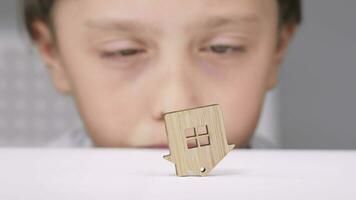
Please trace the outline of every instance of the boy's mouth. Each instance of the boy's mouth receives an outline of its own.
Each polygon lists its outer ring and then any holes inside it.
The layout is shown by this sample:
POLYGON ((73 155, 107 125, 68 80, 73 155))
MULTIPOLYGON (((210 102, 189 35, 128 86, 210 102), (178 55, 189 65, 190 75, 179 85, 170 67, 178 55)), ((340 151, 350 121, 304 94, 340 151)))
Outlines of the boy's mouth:
POLYGON ((164 149, 169 147, 167 146, 169 145, 165 144, 161 143, 163 144, 155 144, 146 146, 146 148, 155 148, 164 149))

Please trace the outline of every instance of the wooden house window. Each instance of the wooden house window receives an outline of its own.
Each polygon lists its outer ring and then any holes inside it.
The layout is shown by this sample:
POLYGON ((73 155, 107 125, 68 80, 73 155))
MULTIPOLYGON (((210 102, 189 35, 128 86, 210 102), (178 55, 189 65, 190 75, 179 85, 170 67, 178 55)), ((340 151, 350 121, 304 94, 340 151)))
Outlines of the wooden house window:
POLYGON ((185 136, 187 143, 187 148, 189 149, 201 147, 210 145, 210 143, 209 130, 207 125, 204 126, 196 127, 185 129, 185 136))

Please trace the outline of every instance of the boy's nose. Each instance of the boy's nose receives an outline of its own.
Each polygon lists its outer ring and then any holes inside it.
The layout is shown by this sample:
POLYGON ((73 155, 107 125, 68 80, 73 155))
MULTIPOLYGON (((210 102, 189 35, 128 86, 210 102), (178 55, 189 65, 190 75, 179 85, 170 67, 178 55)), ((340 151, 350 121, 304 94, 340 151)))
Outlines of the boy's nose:
POLYGON ((196 91, 200 84, 196 77, 196 76, 199 71, 195 65, 195 60, 190 51, 190 46, 186 42, 173 34, 170 34, 172 38, 166 39, 170 41, 163 44, 162 50, 156 65, 156 84, 158 87, 155 92, 156 95, 154 99, 154 114, 156 119, 163 120, 163 114, 165 113, 183 109, 195 107, 199 104, 199 91, 196 91))
POLYGON ((163 114, 168 112, 195 107, 198 106, 199 100, 199 91, 196 91, 196 82, 194 78, 190 72, 185 70, 181 68, 180 70, 172 70, 164 75, 163 81, 160 85, 160 87, 156 89, 159 90, 157 97, 157 101, 155 103, 156 108, 155 111, 155 118, 163 121, 163 114))

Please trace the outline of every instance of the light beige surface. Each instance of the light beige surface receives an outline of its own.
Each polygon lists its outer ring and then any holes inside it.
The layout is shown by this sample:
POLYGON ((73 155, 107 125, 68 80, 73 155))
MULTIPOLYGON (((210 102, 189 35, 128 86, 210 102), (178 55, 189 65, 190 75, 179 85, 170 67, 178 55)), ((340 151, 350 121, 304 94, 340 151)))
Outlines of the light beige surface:
POLYGON ((235 199, 248 200, 301 200, 307 199, 320 200, 344 200, 355 199, 356 161, 356 151, 274 151, 234 150, 206 177, 177 177, 173 172, 171 164, 162 158, 162 155, 168 153, 168 150, 126 149, 61 149, 57 150, 39 149, 0 149, 0 200, 64 200, 68 199, 79 200, 187 200, 199 200, 235 199))

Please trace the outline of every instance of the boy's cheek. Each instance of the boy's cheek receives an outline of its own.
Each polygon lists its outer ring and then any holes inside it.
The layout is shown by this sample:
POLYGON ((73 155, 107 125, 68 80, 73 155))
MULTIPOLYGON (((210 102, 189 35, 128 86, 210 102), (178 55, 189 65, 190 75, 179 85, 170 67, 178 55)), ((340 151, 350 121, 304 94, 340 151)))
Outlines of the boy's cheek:
POLYGON ((103 97, 101 98, 96 98, 91 100, 83 99, 77 100, 78 107, 81 108, 81 116, 89 133, 92 137, 95 143, 104 146, 129 146, 128 142, 130 138, 135 136, 134 130, 136 126, 138 126, 140 121, 145 121, 145 113, 139 113, 139 110, 144 110, 138 107, 135 107, 136 103, 134 102, 128 102, 125 100, 111 98, 111 100, 107 99, 111 97, 103 97))
POLYGON ((227 79, 225 79, 222 85, 214 91, 218 95, 214 95, 218 98, 216 100, 220 105, 223 111, 225 126, 226 126, 227 136, 230 141, 238 145, 246 145, 253 133, 259 119, 261 110, 266 92, 266 85, 268 74, 268 65, 266 65, 268 58, 262 58, 258 59, 252 59, 245 63, 245 65, 240 67, 231 73, 231 76, 227 79))
POLYGON ((244 99, 242 95, 240 99, 234 99, 237 101, 234 103, 226 104, 222 104, 222 106, 224 117, 224 121, 228 140, 234 143, 239 145, 243 144, 245 145, 249 140, 252 135, 255 128, 257 124, 260 114, 262 102, 261 98, 257 96, 253 99, 244 99))
POLYGON ((158 126, 151 117, 151 112, 150 108, 154 105, 148 105, 147 91, 142 91, 137 93, 131 89, 136 87, 135 86, 119 81, 111 81, 108 84, 108 80, 100 79, 102 81, 94 82, 86 81, 76 82, 79 84, 85 84, 77 87, 76 95, 74 96, 82 118, 89 133, 97 145, 104 146, 141 146, 155 141, 162 141, 164 138, 164 127, 158 128, 158 126), (160 135, 161 139, 156 139, 157 135, 160 135))

